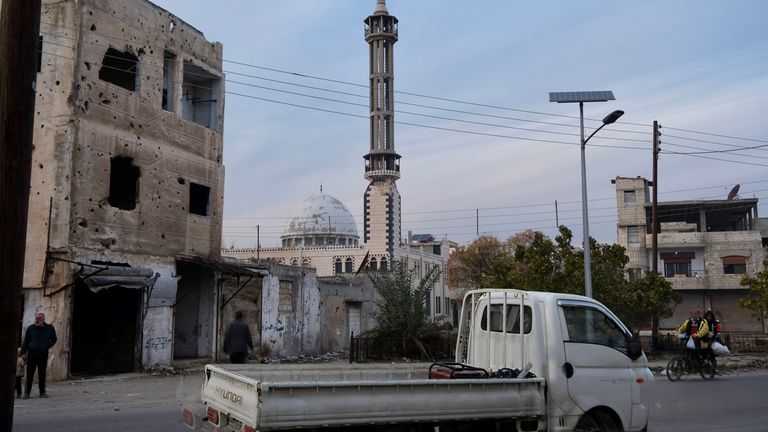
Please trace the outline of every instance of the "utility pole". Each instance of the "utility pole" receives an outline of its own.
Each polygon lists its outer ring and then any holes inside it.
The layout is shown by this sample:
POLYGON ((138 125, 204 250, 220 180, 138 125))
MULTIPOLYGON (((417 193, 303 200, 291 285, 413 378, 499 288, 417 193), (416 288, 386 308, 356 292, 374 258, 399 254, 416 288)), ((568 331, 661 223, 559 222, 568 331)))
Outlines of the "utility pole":
MULTIPOLYGON (((655 277, 658 273, 658 235, 659 227, 657 206, 658 202, 657 198, 658 190, 658 163, 660 128, 658 121, 653 121, 653 173, 652 186, 653 190, 652 201, 652 271, 655 277)), ((658 342, 659 318, 655 313, 652 319, 652 346, 654 351, 658 351, 658 342)))
POLYGON ((556 199, 554 202, 556 221, 556 228, 559 229, 559 220, 558 207, 558 203, 556 199))
POLYGON ((21 293, 23 278, 33 139, 34 108, 36 92, 35 88, 41 0, 3 0, 0 9, 0 93, 0 210, 0 294, 4 300, 0 304, 0 408, 0 430, 11 431, 13 424, 15 371, 17 352, 19 323, 21 319, 21 293))

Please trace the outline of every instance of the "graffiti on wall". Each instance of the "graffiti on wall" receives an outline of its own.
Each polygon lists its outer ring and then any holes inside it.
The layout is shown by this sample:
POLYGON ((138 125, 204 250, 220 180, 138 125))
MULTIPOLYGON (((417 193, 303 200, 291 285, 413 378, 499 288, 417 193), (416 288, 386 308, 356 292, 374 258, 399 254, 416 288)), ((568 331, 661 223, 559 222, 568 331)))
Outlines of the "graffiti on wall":
POLYGON ((151 338, 146 341, 145 348, 149 349, 153 351, 160 351, 165 350, 170 348, 171 344, 171 339, 168 337, 157 337, 155 338, 151 338))

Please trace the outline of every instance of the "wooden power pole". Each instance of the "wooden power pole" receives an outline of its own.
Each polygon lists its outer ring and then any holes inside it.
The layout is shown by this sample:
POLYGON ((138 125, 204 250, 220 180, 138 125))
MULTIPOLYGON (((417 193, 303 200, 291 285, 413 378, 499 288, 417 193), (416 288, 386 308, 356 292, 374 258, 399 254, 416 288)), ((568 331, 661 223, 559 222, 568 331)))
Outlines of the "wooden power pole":
MULTIPOLYGON (((658 275, 658 238, 659 226, 657 206, 658 202, 658 163, 660 128, 658 121, 653 121, 653 175, 652 186, 653 190, 652 201, 652 271, 654 275, 658 275)), ((652 319, 652 343, 653 351, 658 351, 658 346, 659 318, 655 313, 652 319)))
POLYGON ((21 319, 21 294, 23 275, 33 142, 33 131, 37 59, 41 0, 2 0, 0 11, 0 298, 0 383, 0 431, 11 431, 13 423, 14 389, 19 323, 21 319))

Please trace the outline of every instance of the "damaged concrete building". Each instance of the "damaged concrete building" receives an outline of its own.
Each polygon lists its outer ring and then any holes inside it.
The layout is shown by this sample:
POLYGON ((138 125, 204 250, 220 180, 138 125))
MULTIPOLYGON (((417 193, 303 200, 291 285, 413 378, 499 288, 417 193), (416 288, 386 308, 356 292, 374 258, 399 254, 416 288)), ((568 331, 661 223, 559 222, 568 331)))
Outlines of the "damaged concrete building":
MULTIPOLYGON (((682 302, 677 308, 673 317, 661 321, 661 328, 674 329, 688 316, 689 310, 698 309, 703 311, 711 309, 727 331, 766 331, 765 323, 752 317, 748 311, 738 306, 737 299, 746 296, 747 290, 740 283, 743 274, 753 275, 763 269, 766 235, 760 232, 768 219, 758 217, 758 200, 754 198, 739 199, 735 192, 726 199, 671 201, 659 202, 657 210, 660 229, 658 236, 658 270, 682 297, 682 302)), ((654 185, 643 177, 617 177, 611 181, 615 184, 618 215, 617 242, 626 248, 629 259, 627 266, 631 280, 641 277, 652 266, 652 207, 648 190, 654 185)))
POLYGON ((23 323, 28 325, 36 311, 45 312, 60 334, 50 359, 50 371, 55 379, 78 373, 118 372, 171 363, 174 358, 213 356, 220 332, 216 287, 223 274, 250 274, 243 267, 219 268, 224 178, 222 161, 224 93, 221 44, 208 41, 201 32, 149 1, 87 0, 44 0, 42 9, 32 179, 24 276, 23 323))

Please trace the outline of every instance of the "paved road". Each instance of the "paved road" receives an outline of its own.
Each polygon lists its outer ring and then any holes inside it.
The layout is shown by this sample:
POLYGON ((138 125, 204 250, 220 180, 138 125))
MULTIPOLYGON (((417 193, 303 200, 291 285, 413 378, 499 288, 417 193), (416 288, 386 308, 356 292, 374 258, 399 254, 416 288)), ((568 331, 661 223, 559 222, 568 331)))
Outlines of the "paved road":
POLYGON ((14 425, 14 432, 68 431, 89 432, 112 432, 125 431, 160 432, 191 431, 180 423, 180 399, 198 397, 202 376, 176 376, 131 374, 97 379, 79 380, 48 384, 49 399, 41 399, 36 396, 37 389, 33 387, 33 396, 28 400, 16 399, 14 425))
POLYGON ((768 373, 742 375, 728 375, 716 378, 712 381, 705 381, 697 376, 690 375, 677 382, 670 382, 665 378, 658 378, 652 394, 654 403, 652 407, 649 432, 684 432, 721 431, 764 432, 768 430, 768 373))
MULTIPOLYGON (((19 432, 57 431, 61 430, 89 432, 104 431, 181 432, 190 430, 179 423, 179 401, 183 398, 193 399, 198 396, 202 377, 196 373, 193 377, 167 376, 127 375, 109 378, 53 383, 49 387, 50 399, 44 399, 16 400, 14 431, 19 432)), ((768 431, 768 374, 718 376, 713 382, 705 382, 699 377, 688 377, 674 384, 663 378, 657 379, 653 392, 653 403, 649 432, 749 431, 760 432, 768 431)))

